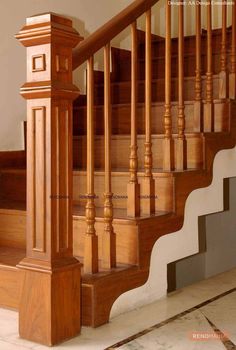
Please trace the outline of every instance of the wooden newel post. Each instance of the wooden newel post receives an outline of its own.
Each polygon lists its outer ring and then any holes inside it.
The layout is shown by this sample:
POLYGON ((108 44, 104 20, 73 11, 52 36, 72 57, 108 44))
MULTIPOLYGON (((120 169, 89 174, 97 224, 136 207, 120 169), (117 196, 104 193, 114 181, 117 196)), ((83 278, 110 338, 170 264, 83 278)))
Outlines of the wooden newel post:
POLYGON ((72 103, 79 93, 78 89, 72 84, 72 50, 82 38, 73 28, 70 20, 52 13, 29 17, 25 25, 16 37, 27 49, 27 81, 21 89, 21 94, 27 101, 27 234, 27 248, 26 257, 18 266, 24 275, 24 279, 19 311, 19 331, 22 338, 48 345, 59 343, 80 333, 80 300, 81 274, 79 261, 73 257, 72 205, 72 103))

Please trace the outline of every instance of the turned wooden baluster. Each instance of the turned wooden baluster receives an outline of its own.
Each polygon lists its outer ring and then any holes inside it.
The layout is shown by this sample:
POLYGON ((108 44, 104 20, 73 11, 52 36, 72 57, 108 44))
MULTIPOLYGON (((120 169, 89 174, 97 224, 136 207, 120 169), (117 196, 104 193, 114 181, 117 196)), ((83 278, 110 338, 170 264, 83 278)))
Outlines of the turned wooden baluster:
POLYGON ((233 3, 232 8, 232 39, 231 50, 230 65, 229 84, 229 96, 231 99, 235 99, 236 97, 236 7, 235 3, 233 3))
POLYGON ((95 217, 96 213, 94 199, 95 201, 94 184, 94 60, 92 56, 87 63, 88 80, 87 78, 87 192, 86 217, 87 229, 85 237, 84 262, 84 273, 94 273, 98 272, 98 238, 96 234, 95 227, 95 217))
POLYGON ((113 227, 113 205, 112 200, 113 194, 111 188, 111 95, 110 72, 110 44, 107 44, 104 49, 104 130, 105 146, 105 181, 104 204, 104 232, 103 236, 102 257, 102 267, 107 268, 111 268, 116 266, 116 238, 113 227))
POLYGON ((227 75, 227 53, 226 49, 227 31, 227 4, 223 1, 222 8, 222 30, 221 49, 221 64, 220 79, 219 98, 226 98, 227 96, 227 75))
POLYGON ((168 0, 166 0, 166 27, 165 50, 165 104, 164 125, 164 129, 163 152, 163 170, 170 171, 174 169, 174 144, 172 136, 172 127, 171 104, 171 5, 168 4, 168 0))
POLYGON ((195 14, 196 30, 196 65, 195 86, 195 92, 194 113, 194 130, 195 132, 199 132, 203 131, 203 125, 202 118, 203 114, 202 101, 202 86, 201 71, 202 67, 201 62, 201 57, 202 53, 201 48, 201 5, 196 3, 195 7, 196 15, 195 14))
POLYGON ((137 30, 136 21, 131 25, 132 43, 132 49, 131 66, 132 64, 131 73, 131 134, 130 157, 130 180, 127 187, 127 193, 128 197, 127 204, 127 215, 134 217, 140 215, 140 186, 138 182, 137 172, 138 170, 138 163, 137 148, 138 150, 137 141, 137 122, 136 118, 137 110, 137 30))
POLYGON ((184 101, 184 9, 183 5, 179 5, 178 12, 179 10, 179 16, 178 29, 179 33, 178 44, 178 134, 177 145, 176 166, 177 170, 183 170, 187 168, 187 147, 185 133, 185 119, 184 108, 185 110, 184 101))
POLYGON ((212 6, 210 1, 207 5, 207 62, 206 83, 206 99, 205 110, 204 125, 204 129, 206 132, 210 132, 214 131, 214 115, 213 94, 213 82, 212 61, 212 6))
POLYGON ((151 61, 152 61, 151 38, 151 10, 146 12, 146 36, 145 63, 145 160, 144 164, 145 170, 145 175, 143 185, 143 192, 145 196, 142 209, 144 214, 148 214, 155 213, 155 182, 153 178, 152 168, 153 164, 152 146, 151 133, 151 124, 152 102, 152 66, 151 61))

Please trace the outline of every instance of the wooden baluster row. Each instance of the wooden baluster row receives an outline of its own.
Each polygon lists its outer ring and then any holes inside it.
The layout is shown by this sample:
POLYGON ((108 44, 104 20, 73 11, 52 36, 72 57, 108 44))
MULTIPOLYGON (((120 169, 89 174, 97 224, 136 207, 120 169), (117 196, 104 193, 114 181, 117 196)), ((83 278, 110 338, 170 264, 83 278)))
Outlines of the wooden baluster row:
POLYGON ((163 152, 163 171, 170 171, 174 169, 174 142, 172 136, 172 127, 171 104, 171 5, 169 5, 168 0, 166 0, 166 26, 165 49, 165 104, 164 125, 164 129, 163 152))
POLYGON ((235 2, 232 6, 232 37, 231 50, 230 65, 229 84, 229 96, 231 99, 235 99, 236 97, 236 7, 235 2))
POLYGON ((104 47, 104 118, 105 158, 105 181, 104 204, 104 227, 102 258, 102 266, 105 268, 111 268, 116 266, 116 235, 115 235, 112 222, 113 222, 113 206, 112 199, 113 195, 111 187, 111 95, 110 72, 110 43, 104 47))
POLYGON ((228 84, 227 83, 227 53, 226 49, 227 29, 227 4, 223 2, 222 7, 222 29, 221 48, 221 58, 220 63, 221 61, 220 72, 220 83, 219 94, 219 98, 223 98, 223 99, 227 97, 228 84))
POLYGON ((204 127, 204 131, 209 132, 215 131, 214 130, 214 115, 213 94, 213 82, 212 61, 212 5, 210 1, 207 5, 207 62, 206 83, 206 99, 205 110, 204 127))
MULTIPOLYGON (((84 273, 98 273, 98 239, 95 228, 95 218, 96 214, 95 205, 94 178, 94 60, 92 56, 88 61, 87 66, 88 75, 87 88, 87 193, 86 216, 87 229, 85 237, 84 262, 84 273)), ((113 227, 113 210, 111 182, 111 97, 110 74, 110 44, 107 44, 104 49, 104 138, 105 142, 104 146, 105 152, 105 180, 104 203, 104 233, 102 239, 102 268, 112 268, 116 266, 116 236, 113 227)))
POLYGON ((185 119, 184 108, 185 110, 184 103, 184 9, 183 5, 179 5, 178 14, 179 15, 178 22, 178 30, 179 34, 178 41, 178 133, 176 163, 176 170, 182 170, 186 169, 187 165, 187 146, 185 134, 185 119))
POLYGON ((143 213, 149 215, 155 212, 155 182, 153 178, 152 168, 153 164, 152 145, 151 119, 152 109, 152 64, 151 33, 151 10, 146 12, 146 21, 145 56, 145 159, 144 163, 145 171, 145 175, 143 185, 143 192, 146 197, 143 201, 143 213))
POLYGON ((85 237, 84 262, 84 273, 94 273, 98 272, 98 238, 96 234, 95 227, 95 217, 96 213, 95 208, 94 175, 94 59, 92 56, 87 63, 87 72, 88 76, 87 83, 87 196, 86 213, 86 217, 87 229, 85 237))
POLYGON ((140 185, 138 182, 138 178, 137 174, 138 168, 138 163, 137 148, 138 150, 137 141, 137 24, 135 20, 131 27, 132 44, 131 63, 131 134, 130 157, 130 180, 127 186, 127 194, 128 198, 127 203, 127 215, 133 217, 140 216, 140 185))
POLYGON ((203 125, 202 118, 203 114, 202 101, 202 83, 201 72, 202 68, 201 61, 201 57, 202 53, 201 48, 201 5, 196 3, 195 7, 196 15, 195 13, 196 33, 196 66, 195 87, 195 93, 194 114, 194 131, 197 132, 202 132, 203 130, 203 125))

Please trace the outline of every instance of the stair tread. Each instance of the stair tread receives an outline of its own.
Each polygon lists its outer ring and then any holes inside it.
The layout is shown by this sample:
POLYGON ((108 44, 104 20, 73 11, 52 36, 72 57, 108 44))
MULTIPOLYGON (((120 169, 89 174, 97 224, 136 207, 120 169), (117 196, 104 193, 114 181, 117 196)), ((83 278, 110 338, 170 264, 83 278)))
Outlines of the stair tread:
MULTIPOLYGON (((82 285, 87 283, 91 284, 96 283, 97 280, 105 279, 111 277, 115 274, 122 275, 127 273, 129 270, 131 274, 138 272, 138 267, 133 265, 122 264, 118 263, 116 267, 111 269, 107 269, 101 268, 101 261, 99 261, 99 272, 93 275, 89 274, 84 274, 83 269, 83 257, 76 256, 81 263, 82 264, 81 269, 82 285)), ((13 271, 17 271, 17 265, 25 258, 26 254, 26 250, 21 248, 17 248, 2 246, 0 249, 0 269, 9 269, 13 271)))
POLYGON ((1 245, 0 250, 0 266, 2 265, 14 267, 24 258, 26 254, 26 250, 24 249, 8 247, 2 247, 1 245))

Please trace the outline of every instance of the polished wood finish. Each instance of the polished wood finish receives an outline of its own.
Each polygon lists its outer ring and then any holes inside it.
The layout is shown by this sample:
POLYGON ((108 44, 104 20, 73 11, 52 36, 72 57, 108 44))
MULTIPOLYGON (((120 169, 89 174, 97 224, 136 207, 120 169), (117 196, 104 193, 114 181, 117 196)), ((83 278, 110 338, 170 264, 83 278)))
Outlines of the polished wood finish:
POLYGON ((73 29, 71 20, 50 13, 28 18, 26 24, 16 37, 27 49, 27 82, 21 89, 22 96, 27 99, 27 232, 26 257, 18 264, 23 276, 23 283, 19 311, 19 331, 21 337, 47 345, 53 345, 79 334, 80 330, 80 263, 73 256, 72 213, 72 102, 79 94, 78 90, 72 83, 72 49, 81 39, 78 33, 73 29), (53 27, 59 27, 55 32, 53 27))
MULTIPOLYGON (((28 20, 28 26, 21 32, 21 39, 31 50, 27 54, 33 55, 32 68, 22 92, 28 100, 28 109, 33 107, 36 115, 29 113, 28 136, 28 153, 36 162, 28 162, 28 167, 37 171, 37 181, 32 182, 32 174, 28 170, 27 178, 35 187, 31 194, 36 194, 38 200, 36 210, 36 236, 33 241, 35 248, 45 248, 45 252, 33 251, 28 231, 25 238, 25 187, 26 175, 24 169, 1 169, 0 186, 0 244, 7 247, 0 250, 0 274, 6 285, 0 284, 0 304, 16 307, 20 306, 21 332, 27 338, 51 345, 75 334, 80 328, 80 304, 78 291, 82 283, 82 324, 95 327, 107 322, 112 304, 120 294, 144 284, 148 278, 151 253, 154 244, 161 236, 180 229, 183 225, 186 200, 192 191, 211 184, 214 157, 220 150, 234 147, 236 143, 235 102, 222 97, 221 63, 223 35, 222 30, 212 31, 208 22, 208 43, 205 32, 201 35, 200 11, 196 17, 198 35, 183 40, 183 7, 179 8, 179 37, 171 40, 171 7, 167 5, 166 39, 151 35, 151 2, 138 0, 122 13, 124 21, 113 20, 93 35, 76 49, 74 67, 80 62, 88 61, 87 95, 79 98, 75 117, 76 121, 73 143, 74 163, 78 168, 73 174, 73 239, 70 220, 69 234, 63 230, 69 210, 72 217, 72 171, 65 165, 71 164, 72 132, 65 127, 63 110, 69 107, 78 90, 71 83, 71 49, 79 39, 69 20, 53 15, 28 20), (110 39, 125 23, 132 26, 132 51, 116 49, 110 73, 110 39), (45 211, 44 198, 48 196, 50 185, 63 201, 70 192, 70 208, 55 201, 47 218, 47 223, 57 219, 47 241, 48 235, 43 235, 45 211), (196 118, 196 101, 205 106, 205 120, 209 125, 208 108, 211 100, 214 117, 213 133, 200 133, 202 121, 196 118), (93 70, 93 57, 98 48, 104 48, 104 72, 93 70), (146 15, 146 33, 140 33, 136 27, 136 15, 141 9, 146 15), (184 171, 183 147, 178 145, 184 138, 186 142, 188 171, 184 171), (155 213, 145 199, 150 192, 155 194, 155 213), (128 187, 128 209, 133 215, 127 216, 127 184, 132 179, 137 186, 128 187), (79 264, 73 256, 79 256, 84 265, 81 283, 79 264), (46 123, 41 122, 39 107, 43 104, 46 123), (212 73, 212 79, 201 75, 201 68, 212 73), (36 119, 37 133, 32 133, 32 119, 36 119), (22 261, 26 238, 28 247, 26 258, 22 261), (53 65, 45 59, 49 51, 52 55, 53 65), (38 152, 36 158, 32 156, 32 143, 38 152), (53 32, 53 41, 48 42, 50 27, 53 32), (52 45, 52 50, 42 53, 46 45, 52 45), (54 66, 55 72, 46 80, 47 74, 54 66), (55 239, 55 232, 59 225, 62 229, 55 239), (150 186, 151 178, 157 184, 155 189, 150 186), (68 141, 70 153, 61 140, 68 141), (206 91, 207 99, 203 100, 200 94, 206 91), (165 82, 163 67, 166 52, 165 82), (194 72, 197 52, 197 76, 194 72), (37 159, 49 159, 46 165, 37 159), (163 120, 159 116, 166 115, 163 131, 163 120), (131 160, 127 152, 131 144, 131 160), (42 146, 46 143, 47 147, 47 155, 42 146), (18 290, 12 297, 13 286, 18 290), (56 149, 56 158, 51 154, 56 149), (42 18, 48 24, 41 24, 42 18), (196 39, 197 44, 196 53, 194 44, 196 39), (46 127, 47 138, 43 136, 46 127), (109 32, 104 35, 104 27, 109 32), (55 258, 55 248, 59 251, 55 258), (66 35, 62 34, 66 26, 66 35), (163 95, 164 82, 166 89, 163 95), (76 129, 81 122, 80 130, 76 129)), ((226 46, 231 34, 229 29, 226 33, 226 46)))
POLYGON ((111 184, 111 109, 110 74, 110 44, 107 44, 104 50, 104 128, 105 136, 104 134, 105 143, 104 141, 105 155, 105 181, 104 204, 104 230, 103 241, 102 262, 102 266, 106 268, 114 268, 116 265, 116 236, 114 232, 113 223, 113 205, 112 198, 113 196, 111 184))
POLYGON ((207 5, 207 57, 206 88, 206 103, 204 106, 204 131, 206 132, 210 132, 214 131, 214 118, 213 97, 213 82, 212 61, 212 5, 210 1, 207 5))
POLYGON ((1 169, 6 168, 17 167, 21 168, 25 168, 26 164, 26 152, 24 151, 7 151, 5 152, 0 152, 0 167, 1 169))
POLYGON ((172 137, 172 126, 171 103, 171 6, 167 0, 166 1, 166 28, 165 51, 165 102, 164 125, 164 134, 165 136, 163 144, 163 170, 170 171, 174 169, 174 145, 172 137))
POLYGON ((98 241, 95 229, 95 219, 96 213, 94 199, 95 201, 94 182, 94 60, 91 56, 87 64, 88 77, 87 88, 87 191, 86 216, 87 227, 86 232, 85 238, 84 261, 84 269, 85 273, 94 273, 98 272, 98 241))
POLYGON ((184 96, 183 92, 185 91, 183 87, 184 83, 184 65, 183 67, 184 62, 183 58, 184 52, 184 9, 183 5, 180 5, 178 11, 178 32, 179 36, 178 43, 178 58, 179 56, 178 63, 178 137, 177 146, 176 169, 179 170, 183 170, 187 168, 187 144, 185 134, 185 115, 184 96))
POLYGON ((234 2, 232 5, 232 31, 231 46, 230 65, 229 84, 229 96, 231 99, 235 99, 236 97, 236 6, 234 2))
POLYGON ((113 18, 91 35, 85 40, 74 50, 73 57, 73 69, 75 69, 83 63, 90 57, 96 53, 100 49, 106 45, 107 43, 111 42, 113 38, 119 34, 130 25, 134 22, 143 14, 160 0, 135 0, 135 1, 113 18))
POLYGON ((151 118, 152 116, 152 64, 151 59, 152 55, 151 48, 151 10, 146 12, 146 25, 145 48, 145 59, 146 63, 145 72, 145 149, 144 160, 145 176, 143 186, 143 192, 145 195, 144 199, 144 203, 142 212, 149 215, 155 212, 155 182, 153 178, 152 169, 153 165, 152 142, 151 118))
POLYGON ((221 52, 221 57, 220 61, 221 65, 220 80, 220 85, 219 98, 227 98, 228 90, 228 84, 227 63, 227 50, 226 52, 227 46, 227 4, 223 2, 222 7, 222 31, 221 52))
POLYGON ((196 3, 195 8, 195 12, 196 34, 196 65, 195 86, 195 93, 194 114, 194 131, 199 132, 203 131, 203 115, 202 94, 202 76, 201 78, 202 70, 202 65, 201 61, 202 55, 202 51, 201 46, 202 42, 201 37, 201 5, 196 3))
POLYGON ((140 212, 140 186, 138 182, 137 173, 138 169, 137 144, 137 26, 136 21, 131 25, 132 47, 132 53, 131 84, 131 133, 130 156, 130 178, 129 182, 127 186, 127 215, 132 217, 139 216, 140 212))

